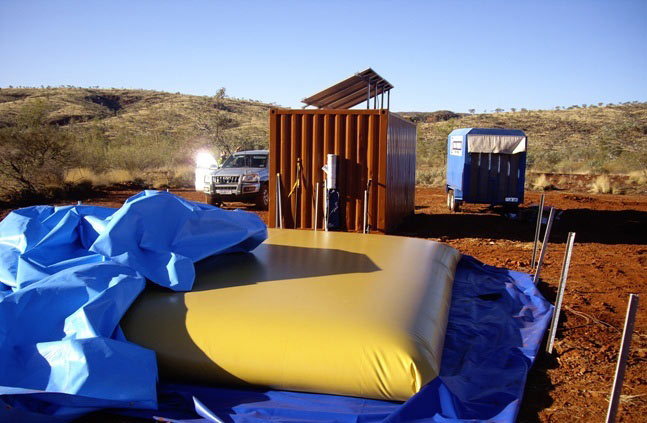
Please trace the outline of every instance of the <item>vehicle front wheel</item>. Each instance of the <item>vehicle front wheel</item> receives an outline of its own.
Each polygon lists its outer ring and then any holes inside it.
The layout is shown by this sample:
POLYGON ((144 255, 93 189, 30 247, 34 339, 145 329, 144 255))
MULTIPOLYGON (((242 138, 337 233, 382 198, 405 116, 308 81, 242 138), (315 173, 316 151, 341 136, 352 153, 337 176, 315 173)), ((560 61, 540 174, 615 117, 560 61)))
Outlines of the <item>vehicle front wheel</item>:
POLYGON ((269 204, 269 192, 268 185, 264 183, 265 184, 262 184, 259 192, 256 198, 256 207, 262 210, 268 210, 269 204))
POLYGON ((206 203, 207 203, 214 206, 219 206, 221 205, 221 201, 214 195, 209 194, 205 194, 205 199, 206 203))

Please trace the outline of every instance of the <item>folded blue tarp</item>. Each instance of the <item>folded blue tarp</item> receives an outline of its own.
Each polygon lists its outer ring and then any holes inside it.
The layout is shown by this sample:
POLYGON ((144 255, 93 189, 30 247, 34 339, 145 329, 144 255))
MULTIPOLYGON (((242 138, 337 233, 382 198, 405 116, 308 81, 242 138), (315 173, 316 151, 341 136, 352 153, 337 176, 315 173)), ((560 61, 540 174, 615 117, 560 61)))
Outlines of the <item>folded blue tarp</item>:
MULTIPOLYGON (((154 353, 125 340, 118 325, 123 315, 145 286, 146 280, 176 290, 191 290, 195 275, 193 263, 214 254, 251 251, 267 237, 266 226, 257 215, 241 211, 227 211, 208 205, 190 202, 166 192, 146 191, 130 198, 120 209, 86 206, 51 207, 47 206, 31 207, 11 212, 0 224, 0 398, 6 405, 1 412, 14 412, 9 420, 16 420, 22 412, 36 412, 49 417, 71 418, 99 408, 111 407, 156 408, 157 367, 154 353)), ((25 413, 24 418, 34 417, 25 413)))
POLYGON ((208 206, 188 202, 172 195, 146 192, 132 198, 119 211, 97 207, 30 208, 11 213, 0 225, 0 281, 7 285, 0 295, 0 421, 32 420, 75 417, 98 408, 119 408, 118 413, 142 416, 161 416, 179 421, 219 421, 231 423, 290 422, 410 422, 515 421, 527 375, 541 342, 553 308, 536 289, 528 275, 487 266, 465 255, 457 267, 440 375, 405 404, 347 397, 267 390, 243 390, 162 384, 155 395, 156 366, 153 353, 124 340, 118 326, 120 317, 144 287, 144 276, 171 289, 190 289, 193 278, 193 262, 213 253, 251 250, 265 238, 265 228, 258 218, 245 212, 227 212, 208 206), (155 410, 135 410, 160 406, 155 410))

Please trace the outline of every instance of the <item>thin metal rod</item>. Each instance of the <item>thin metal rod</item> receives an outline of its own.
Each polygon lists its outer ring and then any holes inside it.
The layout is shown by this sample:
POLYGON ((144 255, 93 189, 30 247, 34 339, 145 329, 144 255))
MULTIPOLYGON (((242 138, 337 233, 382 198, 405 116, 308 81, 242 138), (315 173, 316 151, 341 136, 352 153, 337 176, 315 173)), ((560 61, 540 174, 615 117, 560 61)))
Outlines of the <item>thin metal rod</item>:
POLYGON ((328 197, 327 180, 324 180, 324 189, 323 193, 324 207, 324 230, 328 232, 328 197))
POLYGON ((387 90, 387 109, 390 110, 390 90, 391 89, 387 90))
POLYGON ((366 108, 369 109, 370 109, 370 92, 371 88, 370 79, 368 81, 367 99, 367 103, 366 108))
MULTIPOLYGON (((294 191, 295 197, 295 202, 293 218, 293 228, 296 229, 297 227, 297 222, 299 218, 299 187, 298 184, 294 191)), ((297 173, 297 179, 298 177, 298 171, 297 173)))
POLYGON ((314 226, 314 231, 317 231, 318 219, 318 215, 319 195, 319 182, 316 183, 315 196, 315 204, 314 221, 313 228, 314 226))
POLYGON ((382 87, 381 92, 381 104, 380 108, 383 109, 384 107, 384 87, 382 87))
POLYGON ((368 194, 368 190, 364 190, 364 202, 363 221, 363 233, 367 233, 367 212, 368 194))
POLYGON ((614 423, 619 403, 625 372, 627 359, 631 342, 631 338, 633 333, 635 317, 638 308, 639 296, 635 294, 630 294, 625 322, 615 375, 606 421, 606 423, 614 423))
POLYGON ((275 227, 278 228, 280 224, 279 223, 280 219, 279 218, 279 181, 280 175, 281 174, 277 173, 276 178, 276 182, 275 203, 275 227))
POLYGON ((575 233, 569 231, 560 278, 558 293, 552 317, 549 333, 549 338, 546 351, 550 354, 552 354, 553 347, 559 320, 560 313, 567 280, 573 246, 575 238, 575 233))
POLYGON ((277 173, 277 193, 278 215, 279 223, 278 228, 283 229, 282 209, 281 198, 281 190, 280 173, 277 173))
POLYGON ((547 224, 546 230, 544 234, 544 238, 542 244, 540 255, 535 274, 533 279, 533 283, 536 284, 538 282, 541 269, 547 248, 550 237, 551 230, 554 216, 554 207, 551 207, 547 224))
POLYGON ((545 194, 542 193, 539 207, 538 212, 538 216, 536 226, 533 248, 531 264, 531 270, 535 270, 537 247, 539 239, 542 221, 544 205, 545 198, 545 194))

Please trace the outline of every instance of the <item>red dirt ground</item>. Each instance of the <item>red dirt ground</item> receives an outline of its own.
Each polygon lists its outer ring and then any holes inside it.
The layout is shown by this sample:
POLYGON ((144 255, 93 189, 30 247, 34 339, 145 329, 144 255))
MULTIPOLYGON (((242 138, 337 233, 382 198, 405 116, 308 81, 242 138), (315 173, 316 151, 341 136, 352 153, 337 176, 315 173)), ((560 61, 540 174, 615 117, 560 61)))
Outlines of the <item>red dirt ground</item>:
MULTIPOLYGON (((605 420, 629 293, 636 293, 641 296, 617 422, 641 422, 647 415, 647 312, 647 277, 647 196, 595 194, 552 191, 546 194, 546 204, 563 211, 554 225, 542 272, 541 290, 547 299, 554 303, 568 231, 577 233, 554 352, 551 357, 542 350, 530 372, 518 422, 592 422, 605 420)), ((528 272, 530 265, 534 232, 534 221, 513 221, 482 205, 465 205, 459 213, 450 213, 445 207, 445 194, 442 188, 418 187, 416 191, 416 211, 398 230, 397 235, 422 237, 444 242, 488 264, 528 272)), ((137 191, 128 189, 113 189, 83 203, 117 207, 137 191)), ((526 203, 519 209, 523 214, 531 203, 538 203, 540 192, 526 192, 526 203)), ((191 200, 202 201, 202 194, 182 189, 173 192, 191 200)), ((268 212, 255 211, 266 221, 268 212)), ((10 210, 0 210, 0 219, 10 210)))

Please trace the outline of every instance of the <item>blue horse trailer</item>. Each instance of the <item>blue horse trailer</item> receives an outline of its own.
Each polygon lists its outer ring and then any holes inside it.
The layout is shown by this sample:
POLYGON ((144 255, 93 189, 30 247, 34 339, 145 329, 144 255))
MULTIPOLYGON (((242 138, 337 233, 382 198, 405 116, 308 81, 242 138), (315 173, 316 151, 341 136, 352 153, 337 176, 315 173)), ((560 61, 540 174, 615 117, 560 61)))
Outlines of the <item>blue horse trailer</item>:
POLYGON ((527 138, 523 131, 511 129, 477 128, 463 128, 452 131, 448 137, 447 168, 447 180, 446 187, 448 208, 452 211, 457 211, 462 203, 477 203, 504 206, 515 209, 524 199, 524 191, 526 160, 527 138))

